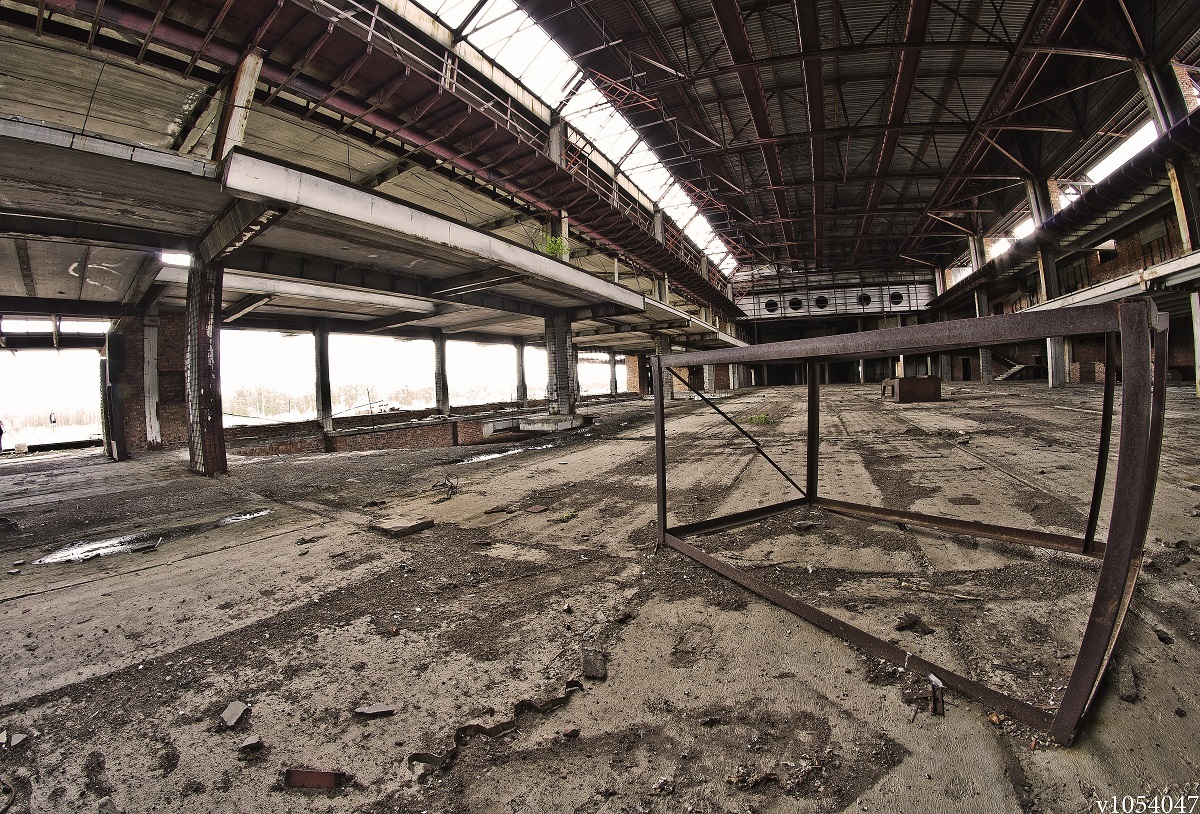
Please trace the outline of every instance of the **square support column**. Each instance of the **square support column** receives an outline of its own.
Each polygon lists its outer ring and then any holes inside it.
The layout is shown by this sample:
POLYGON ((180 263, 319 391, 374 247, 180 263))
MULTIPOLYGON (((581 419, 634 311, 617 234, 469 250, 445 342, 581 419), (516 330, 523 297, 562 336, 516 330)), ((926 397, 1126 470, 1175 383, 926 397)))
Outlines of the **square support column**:
POLYGON ((162 437, 159 410, 160 389, 159 384, 159 334, 160 318, 155 314, 143 317, 143 391, 145 414, 146 440, 148 448, 155 449, 162 446, 162 437))
MULTIPOLYGON (((674 399, 674 376, 664 369, 662 378, 663 396, 664 400, 669 401, 674 399)), ((671 353, 671 341, 669 336, 661 335, 656 335, 654 339, 655 345, 655 351, 657 355, 665 355, 671 353)))
POLYGON ((1047 364, 1049 387, 1054 388, 1065 387, 1067 375, 1066 342, 1064 337, 1051 337, 1046 339, 1047 355, 1047 364))
POLYGON ((435 379, 434 384, 436 408, 441 415, 450 415, 450 400, 448 386, 446 355, 446 341, 445 334, 438 329, 433 336, 435 352, 435 379))
POLYGON ((187 343, 185 359, 186 397, 190 467, 193 472, 207 476, 225 473, 228 469, 220 385, 220 331, 223 270, 220 266, 202 263, 199 259, 194 259, 189 270, 186 299, 187 343))
POLYGON ((703 382, 703 392, 712 393, 716 391, 716 367, 713 365, 704 365, 702 370, 703 382))
POLYGON ((315 332, 315 387, 316 403, 318 418, 325 432, 331 432, 333 428, 333 417, 330 376, 329 353, 329 321, 326 317, 318 320, 315 332))
POLYGON ((528 398, 528 392, 525 368, 525 341, 522 339, 517 339, 513 342, 516 353, 516 400, 522 407, 527 406, 528 398))
POLYGON ((610 371, 610 395, 614 397, 618 395, 619 391, 617 372, 617 354, 612 351, 608 352, 610 371))
POLYGON ((558 313, 545 319, 545 338, 548 370, 547 393, 548 410, 550 414, 571 415, 575 413, 575 379, 572 374, 575 355, 571 340, 570 320, 568 314, 558 313))
MULTIPOLYGON (((979 349, 980 371, 980 380, 982 384, 992 384, 992 352, 990 348, 983 347, 979 349)), ((985 289, 979 288, 975 292, 976 317, 985 317, 989 315, 990 309, 988 296, 985 289)))
POLYGON ((1200 291, 1191 291, 1190 296, 1190 309, 1194 356, 1193 356, 1196 397, 1200 398, 1200 291))

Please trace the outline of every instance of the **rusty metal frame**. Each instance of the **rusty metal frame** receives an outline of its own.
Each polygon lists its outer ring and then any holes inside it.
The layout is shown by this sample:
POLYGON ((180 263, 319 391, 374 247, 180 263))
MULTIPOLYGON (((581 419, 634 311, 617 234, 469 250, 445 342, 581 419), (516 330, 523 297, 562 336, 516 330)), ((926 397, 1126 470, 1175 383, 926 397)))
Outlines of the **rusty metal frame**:
POLYGON ((1159 467, 1164 416, 1168 318, 1148 298, 1118 303, 980 318, 719 350, 658 355, 650 360, 654 392, 658 541, 877 658, 940 680, 947 688, 977 700, 1067 745, 1077 737, 1081 721, 1095 696, 1128 609, 1141 564, 1159 467), (1098 459, 1086 533, 1082 538, 834 500, 818 495, 820 365, 831 362, 966 349, 1080 334, 1105 334, 1107 354, 1098 459), (685 537, 751 522, 802 505, 814 505, 839 514, 912 524, 1075 554, 1101 560, 1096 592, 1083 638, 1064 695, 1053 713, 956 673, 834 617, 685 542, 685 537), (671 368, 699 365, 777 361, 807 363, 808 430, 804 489, 783 473, 801 496, 780 503, 682 525, 667 526, 667 455, 663 387, 665 374, 675 376, 754 443, 755 451, 782 472, 759 443, 671 368), (1094 539, 1106 478, 1115 395, 1118 337, 1121 366, 1121 410, 1114 494, 1106 541, 1094 539))

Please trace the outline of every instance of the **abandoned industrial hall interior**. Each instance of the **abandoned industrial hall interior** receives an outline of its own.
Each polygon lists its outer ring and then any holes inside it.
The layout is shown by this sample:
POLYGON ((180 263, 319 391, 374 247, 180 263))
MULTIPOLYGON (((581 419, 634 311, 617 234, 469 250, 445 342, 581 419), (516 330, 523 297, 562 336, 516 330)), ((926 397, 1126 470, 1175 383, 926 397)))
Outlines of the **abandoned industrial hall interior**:
POLYGON ((1200 2, 1172 0, 0 0, 0 813, 660 814, 1200 812, 1200 2))

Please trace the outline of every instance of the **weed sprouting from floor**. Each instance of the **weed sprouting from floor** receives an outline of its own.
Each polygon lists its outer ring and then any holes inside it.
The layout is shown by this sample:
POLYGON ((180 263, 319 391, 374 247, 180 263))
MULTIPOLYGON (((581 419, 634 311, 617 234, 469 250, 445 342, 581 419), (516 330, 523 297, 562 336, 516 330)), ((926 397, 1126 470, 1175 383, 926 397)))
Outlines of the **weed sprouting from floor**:
POLYGON ((750 415, 747 422, 757 425, 770 426, 776 424, 778 421, 767 413, 750 415))

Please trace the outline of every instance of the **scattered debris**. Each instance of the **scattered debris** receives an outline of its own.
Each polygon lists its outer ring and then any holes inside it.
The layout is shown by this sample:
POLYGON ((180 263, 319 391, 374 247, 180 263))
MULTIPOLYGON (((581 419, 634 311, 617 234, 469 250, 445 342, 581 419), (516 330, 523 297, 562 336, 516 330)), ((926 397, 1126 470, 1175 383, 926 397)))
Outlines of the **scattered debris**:
POLYGON ((455 496, 459 491, 459 481, 458 477, 446 471, 441 481, 433 483, 431 489, 435 491, 441 490, 445 492, 443 500, 448 500, 455 496))
POLYGON ((581 648, 581 667, 583 676, 590 679, 602 681, 607 679, 607 666, 605 654, 601 651, 591 648, 581 648))
POLYGON ((20 569, 11 569, 7 571, 8 576, 9 575, 18 575, 21 573, 20 569))
POLYGON ((13 733, 8 743, 8 749, 15 749, 27 740, 29 736, 24 733, 13 733))
POLYGON ((1126 661, 1120 661, 1115 666, 1119 697, 1121 701, 1132 703, 1138 700, 1139 696, 1136 677, 1131 664, 1126 661))
POLYGON ((365 509, 378 507, 386 505, 386 501, 380 500, 372 500, 365 502, 361 507, 365 509))
POLYGON ((765 770, 758 770, 754 765, 739 765, 733 773, 725 778, 726 782, 742 790, 750 790, 766 782, 778 782, 779 778, 775 771, 765 770))
POLYGON ((708 716, 710 717, 701 718, 699 722, 701 726, 708 727, 713 727, 727 723, 723 718, 716 716, 708 716))
POLYGON ((1014 674, 1023 678, 1028 678, 1029 674, 1028 670, 999 662, 993 662, 992 665, 993 668, 1014 674))
POLYGON ((573 693, 583 689, 583 685, 578 680, 570 680, 565 686, 563 695, 540 702, 524 699, 514 705, 511 719, 489 726, 473 723, 458 727, 453 735, 454 745, 441 755, 431 753, 417 752, 410 754, 407 761, 411 769, 417 762, 436 769, 446 768, 455 760, 461 747, 465 745, 474 737, 478 735, 494 738, 516 729, 519 716, 527 712, 535 712, 545 715, 566 704, 573 693))
POLYGON ((334 559, 339 558, 346 555, 348 552, 344 551, 339 551, 331 553, 328 555, 330 559, 334 559))
POLYGON ((1164 629, 1156 625, 1153 630, 1153 631, 1159 640, 1163 643, 1169 645, 1174 643, 1173 637, 1164 629))
POLYGON ((981 597, 953 592, 904 581, 899 581, 899 587, 910 590, 947 596, 959 601, 984 601, 981 597))
POLYGON ((15 532, 21 528, 16 522, 5 516, 0 516, 0 532, 15 532))
POLYGON ((23 559, 12 562, 12 567, 18 567, 22 566, 27 562, 23 559))
POLYGON ((944 701, 944 683, 935 675, 931 673, 928 676, 931 686, 930 699, 931 697, 931 715, 944 716, 945 712, 944 701))
POLYGON ((1187 717, 1187 713, 1186 710, 1180 707, 1178 707, 1174 710, 1174 714, 1178 717, 1183 718, 1187 717))
POLYGON ((355 714, 366 718, 387 717, 394 715, 395 711, 394 707, 379 703, 357 707, 354 711, 355 714))
POLYGON ((823 526, 823 523, 816 521, 806 520, 804 521, 799 521, 792 524, 792 528, 797 531, 808 531, 823 526))
POLYGON ((561 735, 565 738, 570 739, 574 739, 579 738, 581 734, 581 730, 577 728, 570 728, 572 729, 562 730, 561 735))
POLYGON ((393 516, 379 519, 371 524, 371 528, 393 537, 402 537, 412 535, 430 528, 435 525, 433 520, 425 517, 415 516, 393 516))
POLYGON ((905 612, 893 628, 897 631, 906 631, 910 630, 921 636, 925 636, 934 633, 934 629, 928 626, 920 617, 915 614, 910 612, 905 612))
POLYGON ((121 814, 121 813, 110 796, 106 796, 98 801, 98 806, 97 810, 98 814, 121 814))
POLYGON ((510 514, 514 512, 514 509, 510 506, 501 504, 503 505, 497 505, 485 510, 483 514, 497 514, 501 513, 510 514))
POLYGON ((251 735, 238 747, 238 751, 244 753, 251 753, 256 752, 262 749, 264 745, 262 738, 258 735, 251 735))
POLYGON ((668 796, 675 792, 675 782, 673 778, 663 776, 658 779, 651 789, 652 794, 668 796))
POLYGON ((284 786, 292 788, 302 788, 335 789, 347 784, 353 778, 349 774, 339 771, 326 771, 288 768, 284 773, 284 786))
POLYGON ((536 514, 541 513, 547 510, 547 507, 543 505, 535 505, 537 504, 526 507, 525 510, 527 513, 536 514))
POLYGON ((222 723, 225 728, 231 728, 237 725, 242 719, 245 714, 250 708, 248 705, 240 701, 234 701, 229 703, 225 709, 221 714, 220 718, 222 723))
POLYGON ((1003 720, 999 714, 993 711, 988 713, 988 718, 991 723, 996 726, 1002 726, 1003 720))
POLYGON ((14 789, 4 778, 0 777, 0 789, 3 789, 8 798, 0 808, 0 814, 7 811, 16 798, 16 793, 14 789))
POLYGON ((562 608, 561 607, 561 612, 568 614, 573 614, 573 607, 569 604, 564 604, 562 608))

